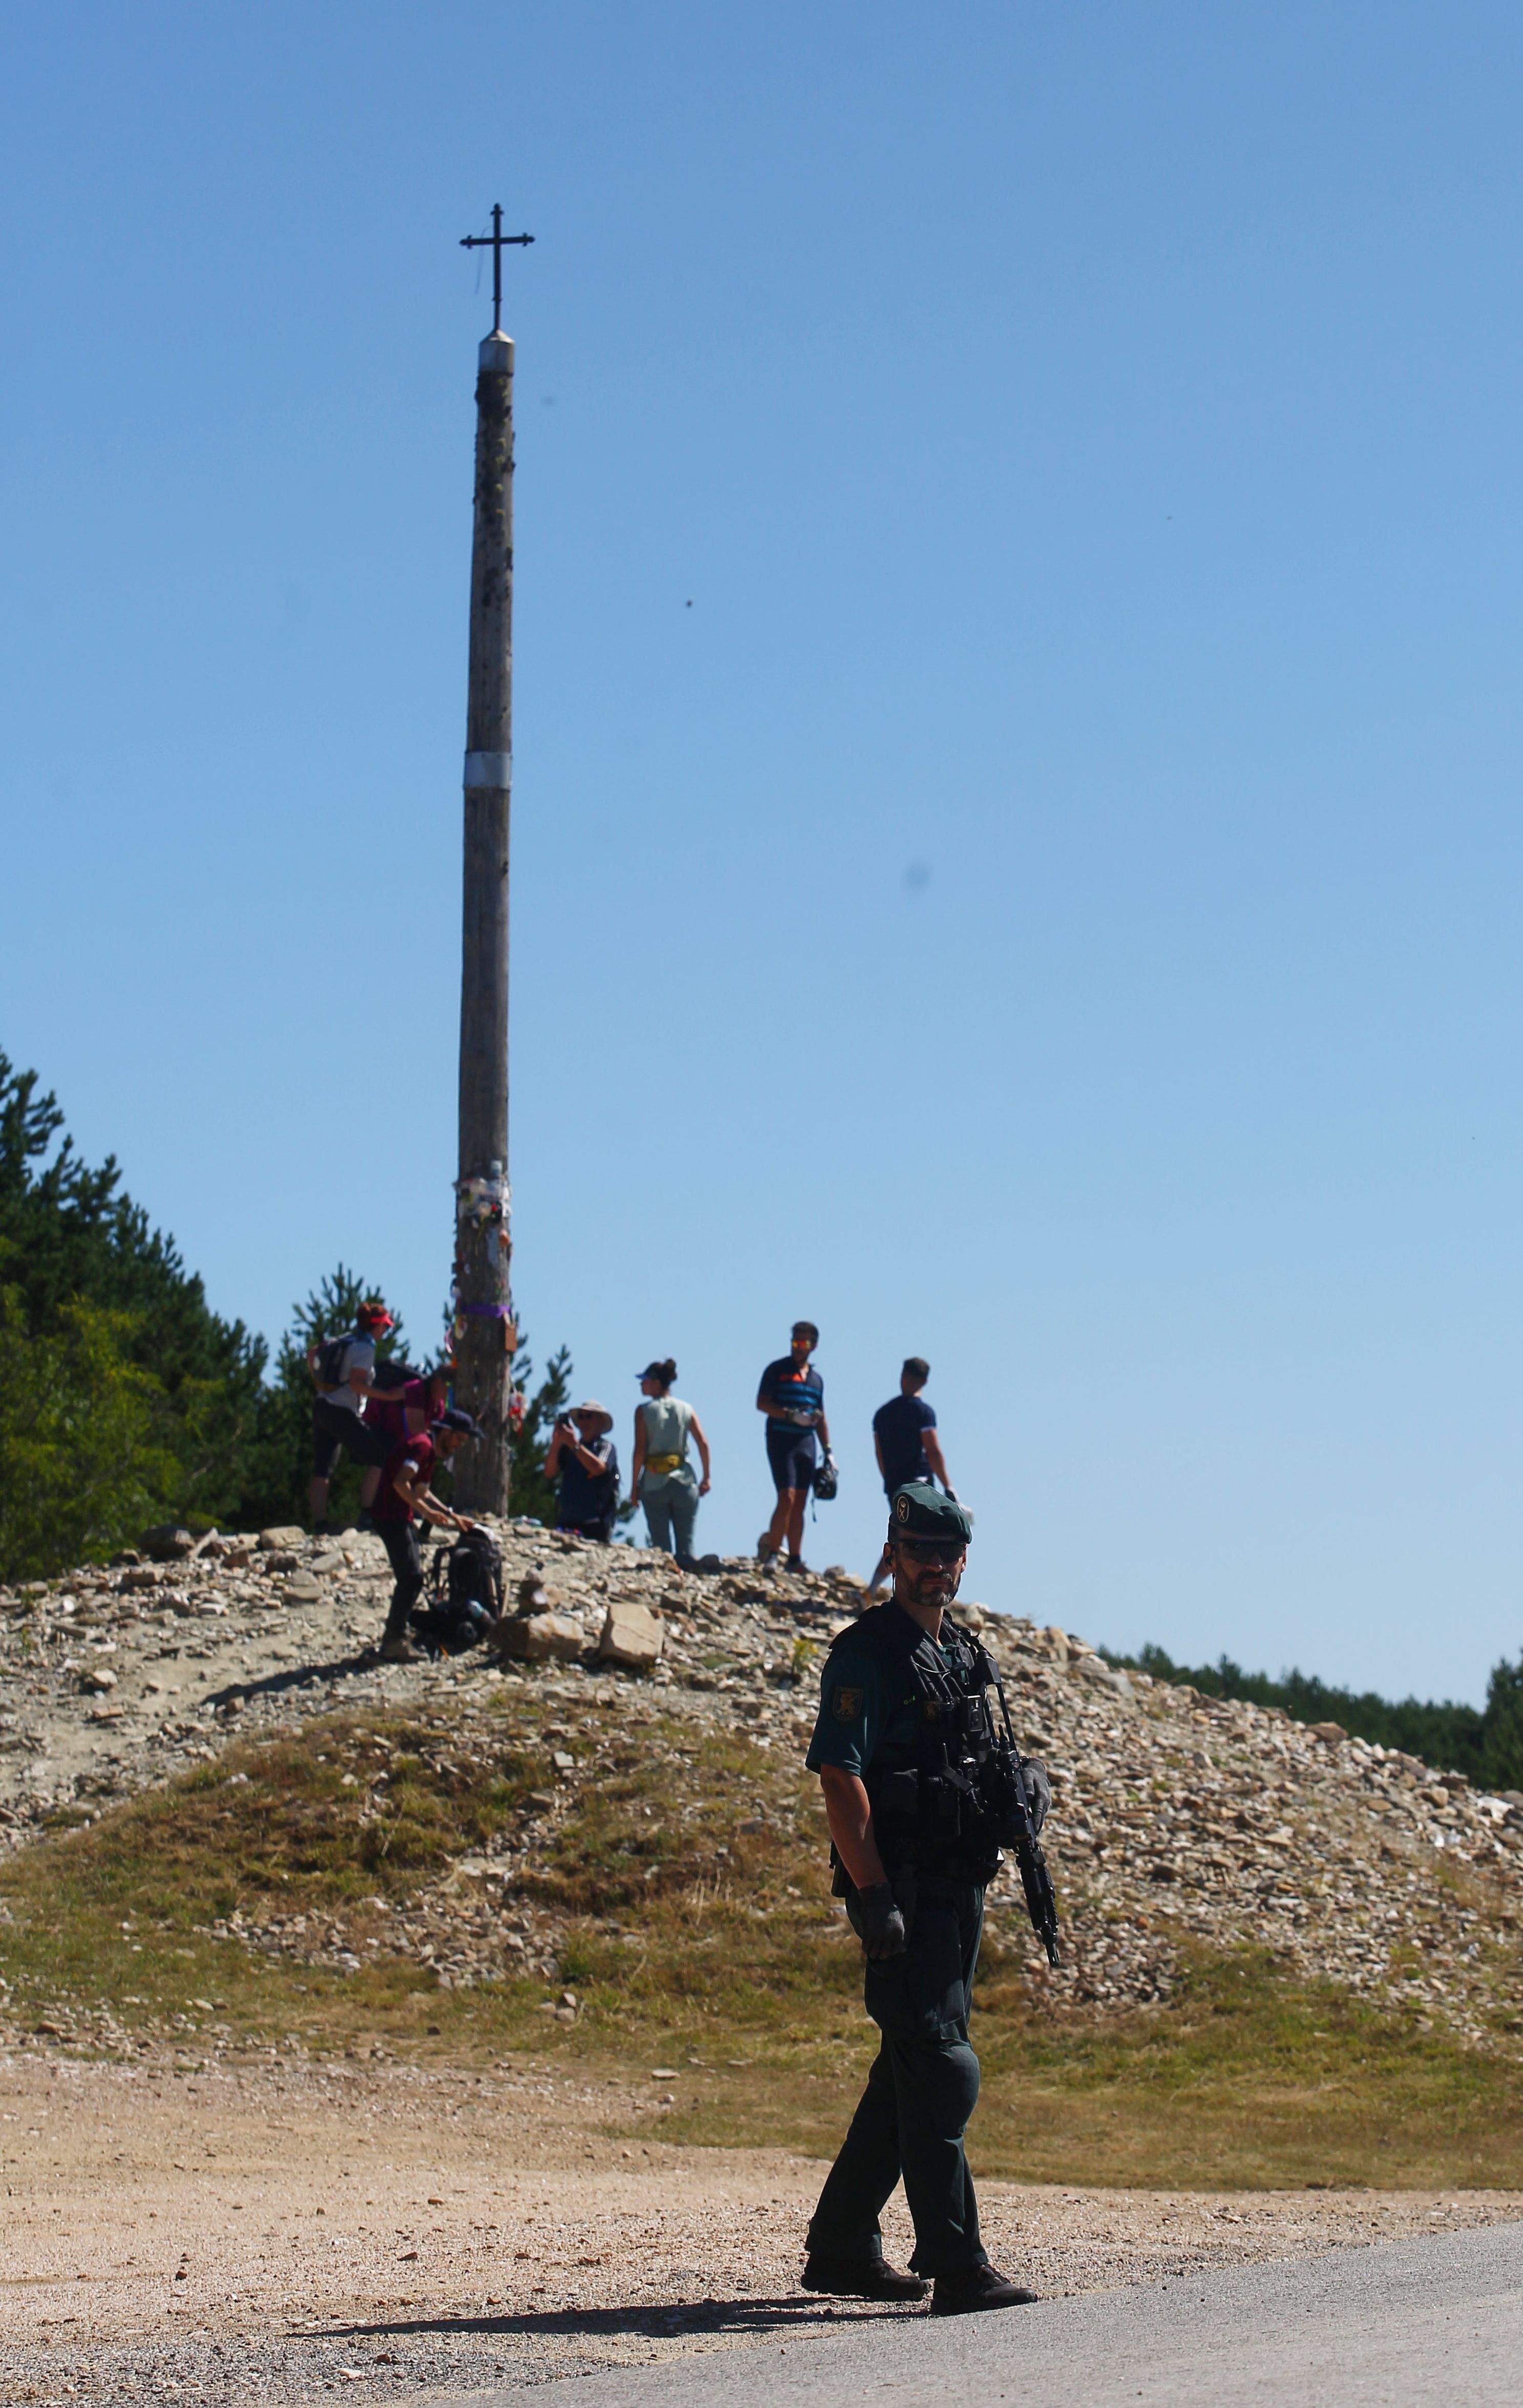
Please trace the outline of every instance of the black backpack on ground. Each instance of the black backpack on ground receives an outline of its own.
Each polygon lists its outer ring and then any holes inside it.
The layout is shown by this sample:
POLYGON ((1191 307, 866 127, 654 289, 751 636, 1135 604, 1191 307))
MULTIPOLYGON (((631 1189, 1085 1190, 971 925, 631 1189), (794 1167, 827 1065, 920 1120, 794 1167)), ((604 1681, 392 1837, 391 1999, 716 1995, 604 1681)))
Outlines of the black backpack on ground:
POLYGON ((479 1528, 459 1534, 450 1548, 436 1551, 432 1572, 432 1593, 425 1610, 412 1617, 414 1632, 432 1655, 456 1655, 479 1643, 502 1610, 502 1562, 500 1549, 488 1531, 479 1528))

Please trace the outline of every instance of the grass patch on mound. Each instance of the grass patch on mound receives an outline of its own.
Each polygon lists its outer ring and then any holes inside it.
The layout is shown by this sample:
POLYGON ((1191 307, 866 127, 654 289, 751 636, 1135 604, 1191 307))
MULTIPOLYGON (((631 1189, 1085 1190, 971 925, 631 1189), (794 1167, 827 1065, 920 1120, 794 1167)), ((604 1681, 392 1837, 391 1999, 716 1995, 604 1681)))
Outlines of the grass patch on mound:
MULTIPOLYGON (((611 2077, 610 2132, 695 2143, 783 2145, 826 2155, 838 2143, 874 2043, 860 2007, 860 1956, 830 1909, 818 1790, 793 1761, 741 1736, 625 1703, 579 1708, 576 1727, 546 1726, 543 1698, 505 1688, 468 1726, 447 1710, 329 1716, 269 1742, 232 1744, 221 1758, 79 1828, 61 1829, 0 1865, 0 1964, 14 2021, 178 2040, 188 2049, 272 2042, 477 2059, 508 2050, 611 2077), (453 1987, 396 1933, 395 1916, 421 1914, 442 1958, 465 1933, 498 1978, 453 1987), (553 1966, 526 1974, 500 1943, 515 1920, 553 1966), (282 1926, 281 1952, 225 1934, 233 1919, 282 1926), (488 1853, 506 1883, 464 1879, 458 1861, 488 1853), (549 2014, 564 1986, 578 1995, 574 2024, 549 2014), (664 2089, 648 2079, 655 2066, 677 2070, 664 2089)), ((1264 1953, 1193 1951, 1170 2004, 1118 2015, 1053 2011, 1029 1937, 1013 1921, 987 1942, 974 2034, 985 2074, 972 2152, 983 2172, 1056 2181, 1196 2186, 1323 2184, 1515 2186, 1523 2176, 1523 2070, 1331 1985, 1288 1982, 1264 1953)))

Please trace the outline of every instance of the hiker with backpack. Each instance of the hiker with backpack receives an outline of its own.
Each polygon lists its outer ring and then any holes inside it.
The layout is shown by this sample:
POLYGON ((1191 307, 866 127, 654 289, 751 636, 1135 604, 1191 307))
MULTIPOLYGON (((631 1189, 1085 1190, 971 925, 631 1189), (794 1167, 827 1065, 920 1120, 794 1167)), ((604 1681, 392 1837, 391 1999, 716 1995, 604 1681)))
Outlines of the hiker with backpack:
POLYGON ((546 1477, 558 1481, 556 1529, 582 1535, 606 1543, 611 1540, 619 1496, 619 1465, 616 1450, 608 1435, 613 1426, 613 1415, 595 1400, 588 1400, 557 1418, 543 1467, 546 1477))
POLYGON ((394 1319, 381 1298, 369 1298, 359 1305, 352 1332, 314 1342, 307 1349, 307 1369, 313 1383, 311 1473, 309 1501, 314 1534, 326 1534, 330 1528, 326 1511, 330 1485, 343 1454, 379 1473, 395 1441, 366 1420, 363 1409, 374 1387, 377 1340, 394 1326, 394 1319))
POLYGON ((433 1526, 468 1534, 478 1526, 441 1503, 430 1487, 436 1467, 444 1463, 468 1440, 481 1434, 473 1417, 460 1408, 447 1408, 425 1432, 402 1439, 389 1451, 372 1510, 374 1528, 384 1546, 396 1582, 379 1651, 383 1661, 407 1663, 419 1659, 409 1635, 409 1617, 425 1584, 414 1516, 433 1526))
POLYGON ((644 1508, 650 1544, 673 1555, 682 1570, 694 1569, 693 1541, 698 1499, 711 1489, 711 1457, 709 1442, 693 1407, 669 1394, 677 1375, 676 1362, 670 1359, 649 1364, 639 1379, 644 1400, 635 1411, 631 1504, 638 1498, 644 1508), (702 1469, 701 1481, 696 1481, 687 1455, 689 1437, 698 1449, 702 1469))

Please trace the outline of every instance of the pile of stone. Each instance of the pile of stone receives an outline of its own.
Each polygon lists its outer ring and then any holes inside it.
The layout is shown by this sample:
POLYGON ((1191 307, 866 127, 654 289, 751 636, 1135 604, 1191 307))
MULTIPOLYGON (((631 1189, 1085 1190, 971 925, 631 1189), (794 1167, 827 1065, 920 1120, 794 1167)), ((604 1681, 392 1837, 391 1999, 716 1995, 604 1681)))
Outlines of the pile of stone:
MULTIPOLYGON (((65 1810, 79 1817, 218 1751, 232 1729, 251 1738, 335 1707, 426 1706, 455 1744, 490 1746, 490 1699, 502 1681, 523 1684, 551 1756, 586 1756, 586 1713, 635 1720, 660 1745, 653 1713, 724 1721, 792 1780, 813 1720, 822 1645, 863 1602, 861 1585, 843 1570, 795 1577, 735 1557, 689 1574, 652 1550, 593 1544, 521 1522, 500 1528, 511 1618, 505 1651, 408 1667, 382 1666, 372 1653, 391 1584, 380 1543, 357 1532, 316 1542, 295 1528, 193 1541, 186 1532, 151 1531, 132 1558, 0 1595, 0 1828, 19 1845, 65 1810)), ((1029 1940, 1016 1885, 1004 1875, 990 1902, 993 1937, 1017 1953, 1027 1982, 1056 1998, 1099 2014, 1170 1995, 1190 1943, 1266 1946, 1289 1970, 1412 2004, 1477 2042, 1510 2049, 1523 2029, 1523 1974, 1517 1939, 1523 1798, 1490 1798, 1407 1756, 1111 1667, 1084 1640, 968 1604, 958 1609, 994 1653, 1023 1744, 1048 1760, 1056 1799, 1047 1842, 1064 1922, 1065 1964, 1050 1975, 1029 1940)), ((484 1859, 395 1913, 395 1936, 449 1979, 476 1980, 519 1963, 552 1974, 561 1936, 548 1918, 513 1905, 510 1863, 484 1859)), ((354 1953, 338 1926, 296 1929, 267 1923, 246 1936, 339 1963, 354 1953)), ((537 1842, 533 1821, 504 1851, 520 1864, 537 1842)), ((563 1809, 547 1787, 541 1837, 563 1809)))

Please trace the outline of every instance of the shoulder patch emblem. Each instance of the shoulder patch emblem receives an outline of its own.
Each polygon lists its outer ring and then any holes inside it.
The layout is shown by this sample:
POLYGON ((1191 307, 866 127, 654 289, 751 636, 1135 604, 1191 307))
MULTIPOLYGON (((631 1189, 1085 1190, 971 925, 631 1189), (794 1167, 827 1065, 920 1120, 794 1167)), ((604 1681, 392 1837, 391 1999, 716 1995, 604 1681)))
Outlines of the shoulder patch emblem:
POLYGON ((863 1709, 865 1691, 861 1686, 837 1684, 832 1695, 832 1713, 835 1720, 844 1725, 858 1720, 863 1709))

